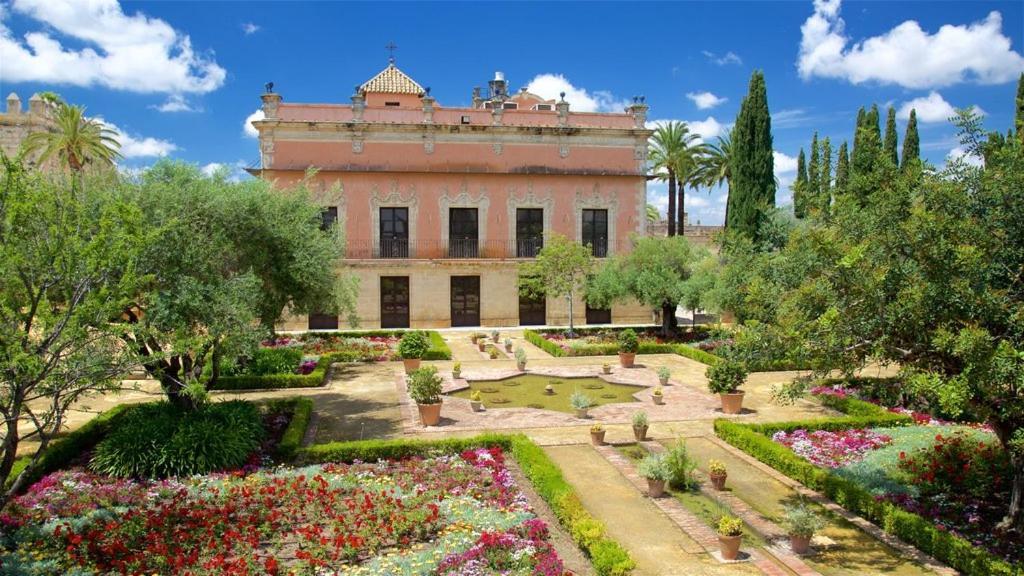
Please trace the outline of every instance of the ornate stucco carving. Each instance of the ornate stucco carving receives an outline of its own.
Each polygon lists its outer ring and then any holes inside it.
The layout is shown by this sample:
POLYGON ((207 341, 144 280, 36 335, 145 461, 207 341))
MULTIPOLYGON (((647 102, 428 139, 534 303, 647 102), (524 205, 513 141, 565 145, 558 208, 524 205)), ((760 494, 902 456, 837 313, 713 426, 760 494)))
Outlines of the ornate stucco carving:
POLYGON ((618 190, 613 188, 602 190, 599 184, 595 183, 590 191, 584 191, 581 187, 576 189, 574 204, 575 222, 575 235, 577 242, 582 242, 582 214, 584 209, 605 209, 608 213, 608 248, 607 255, 611 257, 617 250, 616 242, 617 238, 618 190))
POLYGON ((482 248, 487 238, 487 226, 490 200, 486 187, 481 187, 475 199, 469 191, 467 183, 463 181, 458 192, 453 195, 447 187, 442 188, 444 192, 438 201, 441 224, 442 245, 447 246, 449 241, 450 231, 450 208, 476 208, 478 212, 478 248, 482 248))
POLYGON ((518 194, 517 188, 513 186, 508 188, 507 209, 507 220, 509 224, 509 231, 508 238, 516 241, 517 208, 538 208, 543 209, 543 226, 546 236, 552 228, 552 218, 554 211, 553 191, 550 187, 543 193, 539 195, 535 194, 532 182, 528 182, 525 191, 522 195, 518 194))

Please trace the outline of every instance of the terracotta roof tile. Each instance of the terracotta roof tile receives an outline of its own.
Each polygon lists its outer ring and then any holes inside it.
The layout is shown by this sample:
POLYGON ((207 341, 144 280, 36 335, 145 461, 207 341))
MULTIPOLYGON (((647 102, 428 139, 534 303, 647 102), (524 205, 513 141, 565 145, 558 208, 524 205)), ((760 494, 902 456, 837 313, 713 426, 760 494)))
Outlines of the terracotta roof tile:
POLYGON ((423 94, 424 90, 420 85, 399 69, 393 63, 361 86, 362 91, 371 93, 423 94))

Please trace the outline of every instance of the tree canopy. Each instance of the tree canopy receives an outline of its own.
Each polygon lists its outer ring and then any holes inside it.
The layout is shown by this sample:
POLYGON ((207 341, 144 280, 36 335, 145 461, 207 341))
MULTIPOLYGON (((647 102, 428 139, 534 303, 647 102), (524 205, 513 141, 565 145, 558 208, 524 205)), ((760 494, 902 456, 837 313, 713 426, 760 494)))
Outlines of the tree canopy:
POLYGON ((582 295, 588 279, 594 268, 594 260, 591 247, 570 240, 560 234, 552 234, 545 242, 543 247, 534 260, 527 263, 520 269, 519 286, 520 293, 532 297, 548 296, 556 298, 563 297, 568 300, 570 333, 574 331, 573 311, 574 301, 577 296, 582 295))

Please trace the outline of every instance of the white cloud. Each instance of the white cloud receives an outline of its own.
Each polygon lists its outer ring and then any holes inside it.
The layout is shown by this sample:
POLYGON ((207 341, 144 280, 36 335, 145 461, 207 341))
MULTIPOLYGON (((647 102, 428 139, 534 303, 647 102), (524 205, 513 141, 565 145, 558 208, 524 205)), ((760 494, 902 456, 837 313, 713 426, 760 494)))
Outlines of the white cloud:
POLYGON ((800 76, 807 80, 813 76, 844 79, 854 84, 869 82, 898 85, 909 88, 941 87, 969 81, 985 84, 997 84, 1013 81, 1024 68, 1024 57, 1011 49, 1011 41, 1001 30, 1002 18, 999 12, 993 11, 983 20, 966 25, 943 25, 934 35, 924 31, 916 21, 905 21, 886 33, 850 44, 851 39, 844 33, 845 22, 839 15, 841 0, 814 0, 814 12, 801 27, 802 36, 798 66, 800 76))
POLYGON ((243 135, 253 138, 258 138, 259 134, 255 127, 251 124, 254 121, 264 120, 265 115, 262 109, 260 109, 247 116, 243 123, 243 135))
POLYGON ((717 106, 727 101, 727 98, 717 96, 711 92, 705 91, 703 92, 695 93, 691 92, 686 94, 687 98, 694 102, 699 110, 709 109, 717 106))
POLYGON ((731 51, 729 51, 725 54, 721 56, 707 50, 703 50, 702 53, 708 60, 715 64, 720 66, 731 65, 741 65, 742 61, 740 57, 731 51))
POLYGON ((96 120, 117 133, 114 137, 120 144, 120 153, 126 159, 146 157, 164 157, 178 149, 177 145, 170 141, 156 138, 130 134, 114 124, 97 117, 96 120))
POLYGON ((246 22, 241 25, 243 31, 246 36, 254 34, 259 31, 261 27, 251 22, 246 22))
POLYGON ((88 2, 72 0, 16 0, 9 6, 17 13, 38 23, 39 29, 18 38, 3 24, 8 7, 0 7, 0 60, 3 64, 3 78, 10 82, 33 82, 87 87, 96 86, 141 93, 207 93, 223 85, 227 73, 212 57, 195 53, 189 36, 178 31, 162 20, 148 17, 140 12, 130 16, 125 14, 116 0, 95 0, 88 2), (58 36, 67 37, 71 42, 63 45, 58 36))
MULTIPOLYGON (((926 96, 916 98, 906 102, 900 107, 897 113, 898 117, 905 120, 909 118, 911 109, 915 110, 918 121, 924 123, 947 122, 956 114, 956 109, 936 91, 932 91, 926 96)), ((974 111, 979 114, 985 114, 981 108, 974 106, 974 111)))
POLYGON ((971 166, 980 167, 984 165, 983 159, 969 153, 960 146, 956 146, 948 153, 946 159, 947 165, 954 162, 959 161, 971 166))
POLYGON ((546 99, 560 99, 560 94, 565 92, 565 100, 569 102, 571 110, 583 112, 623 112, 631 103, 625 99, 619 99, 607 91, 598 91, 590 92, 583 88, 575 86, 561 74, 554 74, 546 73, 535 76, 527 85, 527 91, 538 95, 546 99))
MULTIPOLYGON (((729 129, 731 125, 723 124, 718 121, 712 116, 708 116, 705 120, 693 120, 685 121, 691 133, 697 134, 700 138, 698 142, 711 140, 724 133, 729 129)), ((666 119, 647 120, 645 127, 649 129, 655 129, 674 120, 666 119)))
POLYGON ((200 168, 201 172, 207 177, 211 177, 217 174, 223 174, 228 181, 234 182, 238 182, 247 177, 248 173, 244 170, 246 166, 245 161, 241 160, 232 163, 226 163, 212 162, 205 165, 200 168))
POLYGON ((789 156, 784 153, 777 151, 773 151, 773 160, 774 170, 776 177, 780 177, 785 174, 797 171, 798 161, 796 157, 789 156))
POLYGON ((197 108, 193 107, 183 95, 177 94, 171 94, 164 103, 150 107, 164 113, 185 112, 192 112, 201 111, 197 108))

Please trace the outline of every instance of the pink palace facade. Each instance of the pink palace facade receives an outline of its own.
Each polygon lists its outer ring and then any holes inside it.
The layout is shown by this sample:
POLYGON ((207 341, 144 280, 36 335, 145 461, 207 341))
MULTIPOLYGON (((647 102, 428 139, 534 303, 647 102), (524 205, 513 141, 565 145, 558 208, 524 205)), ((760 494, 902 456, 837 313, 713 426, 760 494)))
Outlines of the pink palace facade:
MULTIPOLYGON (((328 222, 336 222, 347 242, 345 264, 360 278, 358 309, 362 328, 538 325, 567 323, 569 306, 563 297, 532 301, 519 295, 517 282, 520 265, 536 255, 552 232, 592 246, 595 256, 604 258, 629 250, 632 236, 645 233, 647 130, 645 126, 647 107, 639 98, 622 113, 584 113, 571 111, 569 102, 544 99, 522 90, 510 94, 500 73, 489 83, 486 96, 474 88, 471 107, 444 107, 393 63, 356 89, 349 104, 290 103, 271 91, 262 95, 265 119, 252 122, 258 132, 262 167, 251 171, 284 187, 301 180, 312 167, 317 170, 311 186, 328 222)), ((650 323, 653 311, 634 303, 614 306, 611 310, 592 310, 579 301, 574 304, 577 323, 650 323)), ((330 329, 338 326, 338 317, 318 314, 290 319, 282 329, 330 329)))

